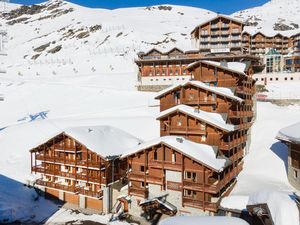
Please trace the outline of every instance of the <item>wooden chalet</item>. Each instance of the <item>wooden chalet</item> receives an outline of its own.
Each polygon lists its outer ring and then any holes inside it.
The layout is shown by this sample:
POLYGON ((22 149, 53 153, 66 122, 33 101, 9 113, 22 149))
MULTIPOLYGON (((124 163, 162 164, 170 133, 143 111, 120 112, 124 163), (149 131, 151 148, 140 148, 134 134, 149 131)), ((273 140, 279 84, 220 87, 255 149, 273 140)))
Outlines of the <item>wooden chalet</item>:
POLYGON ((197 51, 188 51, 184 52, 178 48, 174 48, 167 52, 161 52, 156 49, 152 49, 146 53, 139 53, 138 58, 135 62, 139 68, 138 77, 138 89, 144 91, 158 91, 163 89, 171 85, 183 83, 191 80, 191 72, 187 68, 189 64, 196 62, 200 60, 212 60, 216 61, 237 62, 244 62, 249 65, 251 64, 252 71, 259 72, 264 68, 261 63, 259 58, 254 56, 248 55, 222 55, 205 56, 197 51))
POLYGON ((243 29, 245 24, 241 21, 224 15, 218 15, 218 16, 195 27, 191 34, 195 47, 199 48, 200 52, 205 55, 216 54, 222 54, 226 53, 235 55, 236 54, 240 54, 243 52, 242 41, 242 35, 243 29))
POLYGON ((69 128, 61 132, 34 148, 30 150, 31 156, 31 171, 41 176, 36 181, 36 185, 47 193, 64 201, 78 205, 83 208, 90 208, 106 212, 108 211, 107 206, 111 205, 109 194, 112 190, 109 190, 112 183, 119 181, 122 177, 126 175, 127 166, 126 161, 120 161, 119 157, 127 148, 131 148, 139 144, 140 140, 116 128, 105 126, 94 126, 90 127, 79 127, 69 128), (107 202, 103 202, 103 196, 107 202))
MULTIPOLYGON (((232 161, 226 157, 218 155, 218 151, 217 147, 197 143, 178 136, 165 136, 160 138, 144 143, 124 154, 121 158, 126 158, 128 162, 128 175, 129 183, 128 194, 141 200, 136 201, 138 205, 145 199, 157 199, 163 194, 167 195, 167 201, 171 204, 177 207, 178 211, 182 210, 189 211, 190 208, 211 212, 217 212, 221 196, 225 195, 235 181, 236 171, 232 171, 232 161)), ((243 169, 240 165, 239 170, 243 169)))
POLYGON ((298 190, 300 190, 300 137, 299 133, 300 127, 300 123, 297 123, 290 126, 284 128, 279 131, 276 138, 286 144, 288 148, 288 179, 291 184, 298 190))

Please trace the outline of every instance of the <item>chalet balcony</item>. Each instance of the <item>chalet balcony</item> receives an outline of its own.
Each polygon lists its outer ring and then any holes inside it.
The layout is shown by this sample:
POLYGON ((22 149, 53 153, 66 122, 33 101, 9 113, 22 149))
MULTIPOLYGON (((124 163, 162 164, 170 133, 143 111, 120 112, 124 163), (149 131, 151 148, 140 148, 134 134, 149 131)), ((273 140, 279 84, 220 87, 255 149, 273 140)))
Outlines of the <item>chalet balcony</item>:
MULTIPOLYGON (((167 128, 169 129, 165 131, 170 134, 193 134, 204 135, 206 134, 206 130, 205 129, 203 130, 199 127, 200 128, 196 127, 194 128, 189 126, 185 127, 179 127, 171 126, 167 128)), ((162 131, 164 131, 163 129, 162 131)))
POLYGON ((151 160, 149 163, 149 167, 156 168, 161 168, 159 169, 163 168, 177 171, 181 171, 182 170, 182 166, 181 162, 164 161, 160 160, 151 160))
POLYGON ((215 203, 207 201, 203 201, 195 199, 194 199, 191 197, 184 196, 182 200, 184 206, 190 206, 188 207, 198 208, 203 210, 207 210, 215 212, 217 212, 220 204, 220 200, 215 203))
POLYGON ((36 182, 36 184, 41 186, 53 188, 66 191, 77 193, 79 190, 80 189, 73 186, 61 185, 63 184, 47 181, 45 181, 41 179, 37 179, 36 182))
POLYGON ((97 162, 89 160, 85 160, 77 159, 78 160, 68 158, 66 157, 62 157, 52 156, 40 154, 36 155, 36 160, 42 161, 46 161, 56 163, 58 163, 70 165, 74 165, 86 167, 92 167, 99 168, 100 166, 100 162, 97 162))
MULTIPOLYGON (((155 176, 151 176, 147 174, 146 173, 146 182, 149 183, 157 184, 162 185, 164 181, 164 179, 161 175, 161 177, 155 176)), ((145 180, 145 175, 143 174, 141 174, 129 173, 129 180, 141 181, 144 182, 145 180)))
POLYGON ((182 104, 189 105, 212 105, 216 104, 216 100, 212 99, 203 99, 193 98, 195 99, 187 98, 183 98, 182 100, 182 104))
POLYGON ((238 161, 238 160, 243 158, 244 156, 244 152, 243 151, 239 151, 239 152, 229 157, 229 159, 233 161, 234 163, 234 161, 238 161))
POLYGON ((247 141, 247 136, 245 135, 243 136, 240 137, 240 138, 232 140, 233 141, 227 142, 221 141, 220 145, 219 146, 220 149, 225 150, 229 150, 240 145, 241 144, 247 141))
POLYGON ((254 114, 253 111, 229 111, 228 115, 230 118, 234 118, 247 117, 253 117, 254 114))
POLYGON ((249 129, 252 125, 252 123, 243 123, 239 125, 240 127, 240 129, 249 129))
POLYGON ((133 187, 129 187, 129 194, 132 195, 141 197, 146 198, 148 198, 149 193, 148 189, 142 188, 133 187))
POLYGON ((40 173, 47 174, 55 176, 59 176, 61 177, 73 179, 87 181, 91 182, 100 183, 100 181, 100 180, 102 181, 101 183, 106 183, 106 178, 100 178, 100 174, 99 176, 95 176, 87 175, 83 173, 77 173, 77 174, 69 172, 65 172, 60 170, 55 170, 45 169, 44 167, 40 166, 34 166, 36 167, 32 167, 32 171, 35 172, 40 173))
POLYGON ((61 190, 66 191, 72 192, 78 194, 82 194, 88 196, 97 198, 101 198, 103 196, 103 192, 101 191, 91 191, 86 188, 82 187, 76 187, 69 185, 71 186, 64 185, 57 183, 48 181, 44 181, 40 179, 38 179, 37 181, 36 179, 36 184, 41 186, 53 188, 61 190))

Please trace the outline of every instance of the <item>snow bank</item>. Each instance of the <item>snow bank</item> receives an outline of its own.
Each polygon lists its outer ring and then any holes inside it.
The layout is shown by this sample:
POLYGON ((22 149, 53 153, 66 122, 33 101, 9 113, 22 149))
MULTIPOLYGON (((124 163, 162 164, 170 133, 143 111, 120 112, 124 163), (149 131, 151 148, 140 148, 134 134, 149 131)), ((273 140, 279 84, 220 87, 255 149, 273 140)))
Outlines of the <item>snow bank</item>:
POLYGON ((251 205, 267 203, 273 219, 273 222, 277 225, 299 225, 299 211, 297 206, 294 200, 287 193, 276 191, 275 191, 264 190, 259 192, 255 193, 249 197, 249 201, 248 204, 251 205))

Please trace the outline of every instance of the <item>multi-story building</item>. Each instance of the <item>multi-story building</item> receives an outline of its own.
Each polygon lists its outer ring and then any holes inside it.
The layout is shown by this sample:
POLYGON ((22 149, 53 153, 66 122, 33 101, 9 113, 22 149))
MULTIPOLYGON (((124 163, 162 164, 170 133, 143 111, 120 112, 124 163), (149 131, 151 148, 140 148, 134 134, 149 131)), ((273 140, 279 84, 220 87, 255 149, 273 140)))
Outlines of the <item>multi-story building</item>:
POLYGON ((210 20, 195 27, 191 34, 193 45, 201 51, 204 55, 213 54, 225 53, 240 54, 243 52, 242 39, 242 34, 245 24, 241 21, 222 15, 218 15, 218 16, 210 20))
POLYGON ((120 155, 129 148, 136 147, 141 141, 127 133, 116 128, 105 126, 93 126, 91 127, 79 127, 69 128, 52 137, 47 141, 30 150, 31 156, 31 166, 32 172, 37 173, 40 177, 34 183, 47 194, 58 198, 63 201, 75 204, 83 208, 90 208, 108 213, 116 199, 112 199, 112 191, 113 185, 117 182, 122 182, 121 178, 126 175, 127 167, 126 161, 119 161, 120 155))
POLYGON ((142 144, 132 149, 121 157, 128 160, 129 171, 128 175, 129 183, 128 192, 131 197, 131 213, 141 213, 141 208, 146 211, 168 209, 181 214, 203 214, 216 213, 222 197, 229 193, 235 182, 236 177, 242 169, 244 153, 253 117, 253 104, 252 97, 254 93, 254 82, 252 78, 252 66, 241 63, 222 63, 207 61, 200 61, 190 64, 187 68, 191 75, 192 81, 170 87, 158 93, 156 99, 160 100, 160 114, 157 118, 160 122, 160 138, 142 144), (215 167, 218 163, 219 167, 215 167))
POLYGON ((300 127, 300 123, 297 123, 290 126, 284 128, 279 131, 276 138, 286 144, 288 148, 288 179, 291 184, 297 189, 300 190, 300 137, 299 133, 300 127))
POLYGON ((226 62, 244 62, 247 64, 251 64, 254 71, 261 71, 263 67, 258 57, 249 55, 231 55, 227 56, 223 55, 205 56, 198 51, 194 50, 185 52, 179 49, 175 48, 167 52, 161 52, 156 49, 152 49, 146 53, 138 53, 138 59, 134 61, 139 66, 138 79, 138 89, 142 91, 159 91, 165 88, 174 84, 180 84, 185 82, 191 80, 191 73, 187 70, 187 66, 194 62, 201 60, 228 61, 226 62))

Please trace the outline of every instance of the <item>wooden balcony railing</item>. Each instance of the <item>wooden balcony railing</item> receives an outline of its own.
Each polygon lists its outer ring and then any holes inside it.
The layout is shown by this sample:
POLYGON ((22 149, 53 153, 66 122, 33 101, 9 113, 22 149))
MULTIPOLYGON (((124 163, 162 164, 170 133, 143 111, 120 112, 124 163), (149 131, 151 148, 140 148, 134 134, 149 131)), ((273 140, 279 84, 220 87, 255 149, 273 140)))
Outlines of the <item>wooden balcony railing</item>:
POLYGON ((243 151, 239 151, 239 152, 229 157, 229 159, 233 161, 237 161, 242 158, 244 157, 244 152, 243 151))
POLYGON ((214 203, 213 202, 197 200, 198 199, 194 199, 191 197, 184 196, 182 200, 184 206, 188 206, 196 208, 199 208, 203 210, 207 210, 215 212, 217 212, 220 204, 220 200, 214 203))
POLYGON ((87 175, 83 173, 77 173, 77 174, 69 172, 66 172, 58 170, 53 170, 43 168, 45 167, 38 166, 32 167, 32 169, 33 172, 43 173, 51 175, 74 179, 79 180, 89 181, 91 182, 100 183, 100 180, 102 181, 101 183, 105 184, 106 183, 106 179, 104 178, 100 179, 100 176, 101 175, 95 176, 87 175))
POLYGON ((216 100, 212 99, 206 99, 208 100, 202 99, 196 99, 185 98, 181 99, 182 104, 189 105, 212 105, 216 104, 216 100))
POLYGON ((139 196, 144 198, 148 198, 149 193, 148 189, 142 188, 133 187, 129 187, 129 193, 130 195, 139 196))
POLYGON ((233 140, 229 142, 221 141, 220 145, 219 146, 220 149, 225 150, 229 150, 235 147, 236 147, 241 144, 247 141, 247 136, 245 135, 243 136, 242 136, 239 138, 233 140))
POLYGON ((188 180, 183 180, 183 188, 198 191, 203 191, 209 193, 215 194, 219 193, 222 189, 234 179, 242 169, 243 165, 241 162, 237 167, 237 169, 226 173, 220 180, 212 184, 203 184, 188 180))
POLYGON ((149 166, 151 167, 158 168, 162 168, 164 167, 166 169, 170 169, 174 170, 181 171, 182 164, 179 162, 164 161, 158 160, 152 160, 149 162, 149 166))
POLYGON ((84 195, 97 198, 101 198, 103 195, 103 191, 94 191, 86 190, 85 188, 81 187, 72 186, 64 185, 61 184, 48 181, 44 181, 40 179, 38 179, 37 181, 36 179, 36 184, 41 186, 53 188, 66 191, 72 192, 76 194, 80 194, 79 193, 84 195))
POLYGON ((75 165, 82 166, 86 167, 86 166, 98 168, 100 167, 100 162, 97 162, 89 160, 85 160, 77 159, 78 160, 68 158, 66 157, 61 157, 45 155, 45 156, 42 154, 37 154, 36 157, 37 160, 44 161, 54 162, 66 164, 71 165, 75 165))
POLYGON ((228 114, 229 117, 233 118, 248 117, 252 117, 254 115, 253 111, 234 111, 230 110, 228 114))
MULTIPOLYGON (((164 179, 161 175, 160 177, 158 176, 151 176, 147 174, 146 175, 146 182, 149 183, 159 184, 163 184, 164 180, 164 179)), ((144 181, 145 179, 145 175, 143 174, 139 174, 129 173, 128 178, 130 179, 128 180, 144 181)))
POLYGON ((163 128, 161 128, 162 132, 166 132, 170 134, 194 134, 205 135, 206 133, 206 129, 202 129, 199 127, 193 127, 179 126, 181 127, 175 126, 171 126, 167 127, 167 130, 166 130, 163 128))

